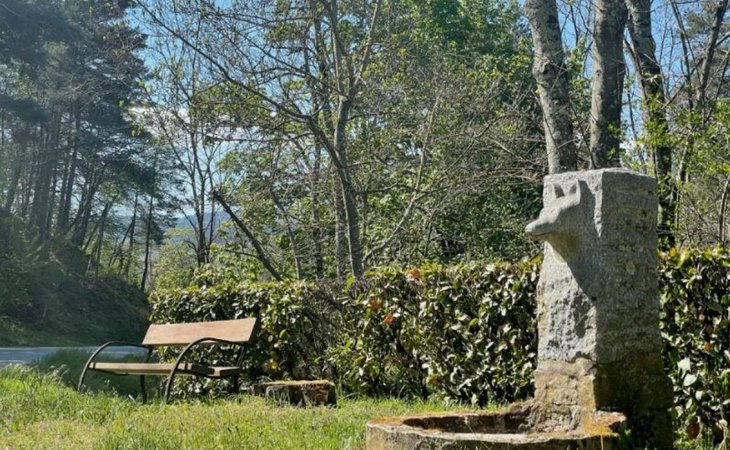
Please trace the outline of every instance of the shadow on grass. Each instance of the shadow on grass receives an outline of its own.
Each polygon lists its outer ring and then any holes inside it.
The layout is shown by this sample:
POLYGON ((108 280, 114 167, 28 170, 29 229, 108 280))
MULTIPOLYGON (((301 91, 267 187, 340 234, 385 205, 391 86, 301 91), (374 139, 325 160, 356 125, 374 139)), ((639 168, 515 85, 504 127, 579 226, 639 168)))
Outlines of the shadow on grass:
MULTIPOLYGON (((89 351, 71 350, 60 350, 29 365, 41 373, 53 373, 65 384, 76 390, 81 372, 90 355, 89 351)), ((105 392, 141 400, 140 381, 139 375, 115 375, 90 371, 86 375, 84 386, 86 391, 105 392)), ((160 381, 159 377, 146 377, 145 384, 149 399, 153 399, 159 396, 160 381)), ((138 355, 127 355, 123 357, 102 357, 98 361, 111 362, 140 362, 144 359, 138 355)))

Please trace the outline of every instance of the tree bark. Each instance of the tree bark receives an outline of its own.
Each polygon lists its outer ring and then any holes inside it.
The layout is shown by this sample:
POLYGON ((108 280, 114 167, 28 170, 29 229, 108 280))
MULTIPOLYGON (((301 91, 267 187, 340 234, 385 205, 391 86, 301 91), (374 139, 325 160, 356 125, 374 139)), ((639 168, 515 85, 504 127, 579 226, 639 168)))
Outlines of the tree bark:
POLYGON ((674 201, 676 186, 672 176, 673 154, 668 138, 669 128, 666 109, 667 105, 662 70, 656 55, 656 45, 652 34, 651 19, 651 0, 626 0, 628 9, 628 27, 631 38, 631 55, 633 59, 642 93, 644 117, 644 134, 649 138, 645 140, 653 161, 654 174, 658 184, 658 198, 660 207, 658 229, 659 241, 664 245, 673 246, 675 242, 673 227, 676 220, 676 205, 674 201))
POLYGON ((317 147, 313 167, 310 176, 311 225, 312 241, 312 254, 315 270, 315 276, 317 280, 322 280, 325 275, 325 269, 322 243, 323 237, 322 226, 319 208, 319 194, 320 160, 321 152, 318 145, 317 147))
POLYGON ((347 98, 341 98, 338 106, 336 130, 333 143, 339 162, 337 168, 340 178, 345 209, 349 250, 349 256, 352 273, 358 279, 364 275, 363 252, 360 237, 360 224, 355 191, 351 174, 349 169, 345 133, 345 126, 349 120, 351 101, 347 98))
POLYGON ((116 199, 116 198, 106 203, 99 222, 97 238, 93 256, 90 261, 93 265, 93 272, 95 277, 98 277, 100 265, 101 253, 108 215, 116 199))
POLYGON ((103 179, 105 168, 101 168, 98 173, 91 173, 85 185, 78 211, 73 224, 74 232, 72 242, 79 246, 83 245, 88 232, 88 228, 94 203, 94 199, 103 179))
POLYGON ((710 30, 707 43, 706 53, 701 66, 700 71, 699 84, 697 94, 697 103, 702 106, 706 101, 707 95, 707 88, 710 77, 710 70, 714 61, 715 53, 717 49, 718 38, 724 22, 724 17, 728 8, 728 4, 729 0, 723 0, 714 5, 715 10, 713 20, 713 24, 710 30))
POLYGON ((595 23, 594 28, 592 101, 590 123, 590 139, 591 169, 620 166, 621 120, 623 86, 625 74, 625 64, 623 52, 623 35, 627 18, 627 10, 624 0, 595 0, 595 23))
POLYGON ((719 232, 719 243, 724 244, 727 239, 726 233, 725 216, 725 212, 727 207, 728 197, 730 193, 730 176, 728 176, 725 183, 722 194, 721 198, 721 202, 719 218, 718 224, 719 232))
POLYGON ((335 242, 334 240, 335 250, 336 276, 338 280, 343 280, 347 275, 346 263, 347 257, 347 252, 345 248, 346 242, 346 216, 344 204, 342 197, 342 188, 340 179, 337 174, 333 174, 333 195, 335 207, 335 242))
POLYGON ((12 164, 12 168, 11 173, 10 182, 7 187, 7 193, 5 199, 4 205, 4 209, 9 212, 11 211, 17 194, 17 190, 19 186, 22 173, 22 164, 18 161, 19 157, 16 156, 12 164))
POLYGON ((555 0, 526 0, 524 6, 532 31, 532 38, 535 51, 533 67, 533 73, 537 82, 541 107, 543 112, 544 126, 549 173, 577 170, 578 155, 575 144, 569 106, 570 102, 567 72, 558 17, 557 6, 555 0))
POLYGON ((60 130, 60 114, 53 112, 50 124, 46 127, 44 126, 41 135, 41 139, 39 155, 39 166, 37 175, 34 181, 33 199, 31 209, 31 221, 36 228, 42 241, 46 241, 49 237, 50 226, 49 222, 50 194, 54 169, 56 161, 56 154, 59 140, 60 130))

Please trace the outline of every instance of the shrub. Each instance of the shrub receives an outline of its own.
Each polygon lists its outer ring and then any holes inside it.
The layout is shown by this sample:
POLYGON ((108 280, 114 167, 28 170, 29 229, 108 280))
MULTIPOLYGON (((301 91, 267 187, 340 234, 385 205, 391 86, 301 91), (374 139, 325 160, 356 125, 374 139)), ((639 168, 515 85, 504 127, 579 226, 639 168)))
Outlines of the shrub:
POLYGON ((689 423, 688 429, 691 435, 699 431, 699 423, 714 429, 717 434, 727 429, 730 412, 730 253, 727 248, 717 247, 711 249, 697 250, 672 250, 662 255, 660 269, 660 290, 663 309, 661 324, 665 347, 664 351, 665 365, 674 385, 675 405, 679 419, 684 423, 689 423))
POLYGON ((534 315, 534 293, 536 277, 536 263, 517 264, 502 263, 485 265, 469 264, 450 267, 431 265, 409 270, 381 269, 370 273, 360 285, 351 287, 348 292, 345 320, 351 328, 343 346, 334 348, 334 364, 341 369, 348 386, 372 394, 427 396, 435 394, 455 400, 483 404, 492 401, 503 401, 523 397, 530 393, 536 346, 534 315))
MULTIPOLYGON (((185 289, 158 290, 152 296, 152 322, 178 322, 219 320, 254 316, 261 318, 261 333, 248 352, 244 367, 249 380, 264 378, 328 378, 338 380, 346 390, 374 395, 426 398, 433 394, 456 400, 481 404, 524 397, 530 392, 535 353, 534 294, 536 262, 519 264, 463 265, 450 267, 431 265, 405 271, 385 268, 370 272, 366 279, 343 288, 294 282, 247 284, 220 282, 214 285, 191 286, 185 289)), ((232 355, 206 353, 198 356, 214 363, 232 355)), ((200 384, 188 386, 190 390, 200 390, 200 384)))

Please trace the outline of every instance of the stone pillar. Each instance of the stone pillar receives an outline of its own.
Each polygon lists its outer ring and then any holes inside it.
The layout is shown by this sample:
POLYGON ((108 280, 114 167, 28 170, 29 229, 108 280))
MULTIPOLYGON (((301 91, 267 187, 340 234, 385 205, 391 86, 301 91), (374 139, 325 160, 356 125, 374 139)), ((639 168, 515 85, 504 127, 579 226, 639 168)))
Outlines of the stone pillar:
POLYGON ((548 430, 588 427, 594 411, 620 411, 626 415, 633 436, 658 448, 672 448, 672 426, 669 410, 672 404, 671 384, 662 367, 656 248, 657 197, 655 180, 624 169, 605 169, 546 176, 544 186, 544 207, 538 219, 528 225, 526 232, 532 238, 545 241, 545 254, 538 287, 538 362, 536 372, 537 427, 548 430))

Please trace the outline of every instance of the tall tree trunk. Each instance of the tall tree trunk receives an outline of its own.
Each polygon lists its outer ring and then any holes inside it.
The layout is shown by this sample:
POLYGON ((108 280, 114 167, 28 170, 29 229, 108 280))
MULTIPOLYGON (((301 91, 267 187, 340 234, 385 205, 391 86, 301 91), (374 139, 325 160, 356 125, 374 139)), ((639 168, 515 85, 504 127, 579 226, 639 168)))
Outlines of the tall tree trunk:
POLYGON ((132 220, 131 220, 129 236, 130 236, 127 256, 125 260, 124 271, 124 275, 126 279, 129 279, 129 274, 132 260, 133 256, 134 244, 134 240, 137 217, 138 201, 139 194, 135 192, 135 199, 134 203, 132 220))
MULTIPOLYGON (((7 178, 4 168, 7 167, 6 162, 7 157, 5 132, 6 134, 6 119, 5 114, 0 113, 0 204, 5 204, 4 194, 6 187, 5 183, 7 178)), ((9 211, 1 211, 4 212, 10 212, 9 211)))
POLYGON ((198 266, 202 266, 208 262, 208 245, 206 237, 205 214, 205 209, 201 209, 195 211, 196 219, 196 226, 195 230, 196 234, 196 257, 198 266))
POLYGON ((656 45, 652 34, 651 17, 651 0, 626 0, 628 8, 628 27, 631 38, 631 52, 642 92, 645 133, 650 133, 646 142, 653 161, 654 174, 658 184, 658 197, 660 209, 658 225, 658 233, 662 245, 673 246, 675 242, 673 227, 676 220, 676 204, 673 200, 675 196, 676 185, 672 176, 673 156, 668 134, 669 130, 666 107, 666 98, 664 88, 664 80, 660 65, 656 55, 656 45))
POLYGON ((29 218, 28 211, 31 204, 33 181, 35 179, 39 160, 36 148, 31 153, 30 149, 31 145, 30 140, 24 153, 27 154, 32 154, 30 162, 26 167, 22 185, 23 189, 20 208, 20 217, 27 219, 29 218))
POLYGON ((319 182, 320 172, 321 150, 317 145, 313 167, 310 176, 311 225, 312 241, 312 256, 314 263, 316 280, 322 280, 325 275, 325 271, 323 251, 322 247, 323 233, 319 207, 319 182))
POLYGON ((47 207, 45 224, 46 222, 46 232, 49 237, 52 229, 54 212, 56 211, 57 192, 58 174, 58 168, 54 166, 52 169, 51 180, 49 191, 48 205, 47 207))
POLYGON ((712 6, 715 8, 713 19, 713 23, 708 37, 706 50, 700 70, 698 91, 696 96, 698 105, 702 106, 706 103, 707 97, 707 89, 710 78, 710 72, 718 45, 719 34, 724 24, 724 17, 728 8, 729 0, 724 0, 717 2, 713 2, 712 6))
POLYGON ((627 10, 624 0, 595 0, 595 16, 593 54, 593 72, 592 101, 590 123, 590 139, 591 169, 620 166, 621 120, 623 86, 625 74, 625 64, 623 52, 623 36, 627 18, 627 10))
POLYGON ((113 247, 113 251, 110 252, 110 256, 107 265, 111 268, 119 259, 119 268, 118 273, 121 277, 124 271, 124 250, 123 248, 129 235, 131 226, 128 226, 124 234, 120 240, 116 239, 113 247))
POLYGON ((144 267, 140 283, 140 290, 145 291, 150 265, 150 258, 151 236, 153 213, 154 198, 150 194, 148 206, 148 210, 146 222, 145 245, 144 267))
POLYGON ((94 254, 90 262, 93 262, 93 272, 95 277, 98 277, 100 265, 101 255, 108 215, 112 207, 115 200, 112 200, 106 203, 99 221, 98 232, 94 253, 94 254))
POLYGON ((336 276, 338 280, 342 280, 346 277, 348 272, 346 267, 347 253, 345 246, 346 244, 346 216, 343 198, 342 197, 343 193, 341 182, 339 176, 335 173, 333 176, 333 195, 335 207, 335 239, 334 243, 335 249, 336 276))
POLYGON ((55 167, 56 159, 55 155, 57 150, 60 130, 60 114, 53 113, 50 125, 41 134, 41 141, 39 155, 39 169, 34 183, 33 198, 31 210, 31 221, 38 231, 40 239, 44 241, 48 239, 49 235, 48 211, 50 206, 50 192, 53 174, 53 168, 55 167))
POLYGON ((73 190, 76 173, 79 141, 79 137, 81 126, 81 116, 77 109, 75 113, 74 126, 74 131, 71 156, 68 162, 68 170, 65 175, 62 190, 57 221, 57 230, 61 233, 66 233, 69 228, 69 222, 73 190))
POLYGON ((20 180, 22 173, 22 164, 18 161, 19 157, 17 155, 12 162, 12 166, 10 180, 9 184, 7 186, 7 193, 5 199, 4 205, 4 209, 9 212, 11 211, 17 194, 17 189, 19 188, 20 180))
POLYGON ((346 139, 345 135, 351 107, 351 102, 349 98, 341 97, 339 102, 333 144, 339 162, 336 166, 340 179, 345 209, 349 250, 349 256, 352 273, 357 278, 364 276, 363 252, 360 237, 360 224, 356 200, 356 194, 348 162, 346 139))
POLYGON ((4 204, 4 208, 7 212, 11 211, 19 191, 22 187, 21 180, 24 170, 28 170, 29 161, 24 161, 23 155, 28 153, 30 138, 30 127, 26 122, 19 130, 14 132, 11 140, 15 143, 11 157, 10 168, 11 168, 10 181, 7 187, 7 191, 4 204))
POLYGON ((81 202, 73 224, 74 232, 72 242, 79 246, 83 245, 87 234, 94 202, 94 198, 100 186, 100 182, 103 178, 104 169, 102 168, 99 174, 89 174, 89 178, 85 184, 81 202))
POLYGON ((721 203, 718 224, 719 237, 719 241, 722 245, 727 241, 726 231, 725 217, 725 212, 727 208, 728 197, 730 193, 730 176, 728 176, 724 185, 721 197, 721 203))
POLYGON ((544 126, 549 172, 554 173, 577 170, 578 157, 574 139, 569 106, 570 102, 567 71, 556 4, 556 0, 526 0, 524 6, 532 31, 532 38, 535 51, 533 67, 533 73, 537 82, 540 101, 544 119, 544 126))

